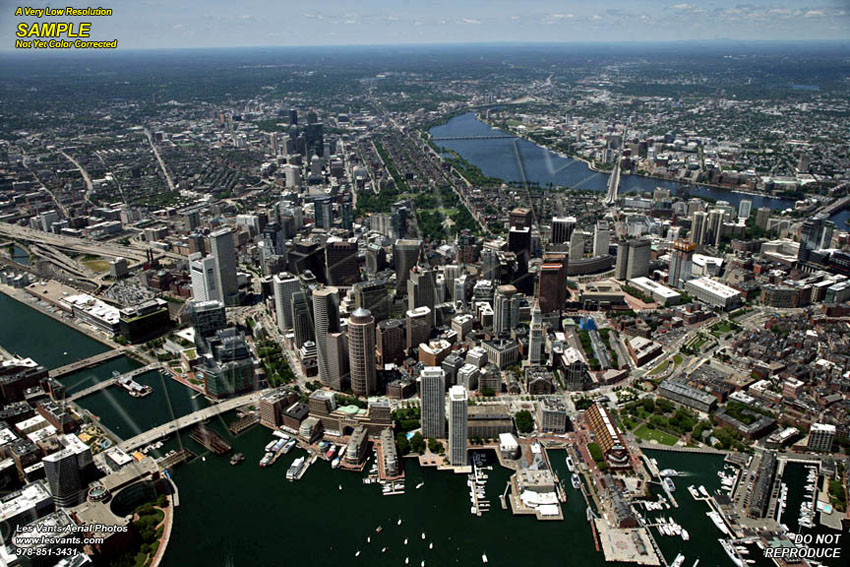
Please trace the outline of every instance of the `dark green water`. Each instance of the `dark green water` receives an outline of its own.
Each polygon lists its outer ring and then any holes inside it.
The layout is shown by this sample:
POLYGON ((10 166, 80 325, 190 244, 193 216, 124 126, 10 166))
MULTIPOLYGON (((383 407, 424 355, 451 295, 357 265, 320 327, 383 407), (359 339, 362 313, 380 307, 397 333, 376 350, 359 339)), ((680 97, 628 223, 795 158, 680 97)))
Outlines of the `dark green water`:
MULTIPOLYGON (((307 564, 318 565, 403 565, 406 557, 417 567, 424 559, 427 565, 481 565, 481 555, 487 553, 490 566, 533 562, 543 565, 604 565, 603 556, 595 551, 589 526, 585 520, 585 505, 569 486, 568 519, 562 522, 540 522, 528 517, 516 517, 500 507, 498 496, 504 489, 509 473, 497 467, 488 473, 487 497, 492 503, 491 511, 479 518, 471 515, 466 476, 419 468, 414 461, 405 460, 408 490, 403 496, 382 496, 377 486, 361 484, 361 474, 332 470, 327 462, 317 461, 300 482, 287 482, 284 475, 291 461, 305 453, 297 449, 268 469, 257 466, 264 447, 272 438, 270 431, 257 426, 234 441, 234 449, 244 453, 247 459, 241 466, 230 466, 226 458, 208 455, 206 461, 196 460, 171 472, 180 492, 180 504, 163 567, 178 567, 191 564, 235 566, 307 564), (426 483, 419 491, 414 488, 420 481, 426 483), (381 535, 374 532, 378 525, 384 527, 381 535)), ((561 452, 555 452, 563 475, 566 471, 561 452)), ((192 441, 188 446, 200 450, 192 441)))
POLYGON ((11 353, 31 358, 48 369, 52 369, 109 350, 105 345, 4 294, 0 295, 0 345, 11 353))
MULTIPOLYGON (((178 382, 163 376, 157 371, 151 371, 135 378, 137 382, 151 386, 154 393, 142 398, 132 398, 122 388, 110 387, 78 400, 79 404, 100 418, 101 422, 113 432, 125 440, 149 429, 208 406, 206 399, 178 382)), ((113 363, 128 364, 122 359, 118 359, 111 364, 105 364, 90 370, 86 379, 82 381, 86 387, 98 381, 110 378, 113 370, 126 371, 139 366, 130 360, 131 367, 125 369, 113 367, 113 363)))
POLYGON ((12 252, 12 260, 17 263, 24 266, 29 266, 29 259, 27 253, 22 249, 14 244, 12 252))

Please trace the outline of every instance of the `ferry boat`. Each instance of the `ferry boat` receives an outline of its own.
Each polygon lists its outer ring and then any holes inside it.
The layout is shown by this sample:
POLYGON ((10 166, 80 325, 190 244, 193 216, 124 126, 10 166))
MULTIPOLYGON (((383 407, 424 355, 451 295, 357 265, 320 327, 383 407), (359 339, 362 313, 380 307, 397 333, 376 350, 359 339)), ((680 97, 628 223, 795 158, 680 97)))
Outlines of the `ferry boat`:
POLYGON ((289 440, 290 436, 287 434, 277 430, 272 432, 274 436, 284 440, 289 440))
POLYGON ((267 444, 264 449, 265 452, 270 452, 274 449, 273 448, 278 441, 279 440, 273 440, 267 444))
POLYGON ((331 463, 331 465, 332 469, 336 469, 339 468, 340 464, 340 460, 337 456, 337 458, 333 459, 331 463))
POLYGON ((670 567, 681 567, 684 562, 685 558, 684 554, 679 553, 670 565, 670 567))
POLYGON ((660 476, 665 478, 668 477, 673 477, 678 476, 678 472, 676 470, 672 469, 665 469, 659 472, 660 476))
POLYGON ((286 444, 286 440, 281 439, 276 442, 273 444, 271 452, 276 453, 283 449, 286 444))
POLYGON ((706 513, 706 514, 712 521, 719 530, 725 535, 729 535, 728 530, 721 517, 719 513, 715 511, 711 511, 706 513))
POLYGON ((581 483, 580 479, 577 474, 573 473, 571 476, 571 481, 573 488, 577 489, 577 490, 581 488, 581 483))
POLYGON ((575 465, 573 461, 570 456, 566 456, 566 464, 568 468, 571 473, 575 472, 575 465))
POLYGON ((676 490, 675 486, 671 478, 669 477, 665 477, 663 481, 664 486, 666 487, 668 491, 673 492, 676 490))
POLYGON ((283 454, 287 454, 294 448, 297 443, 296 439, 290 439, 290 440, 286 442, 282 449, 283 453, 283 454))
POLYGON ((724 539, 717 539, 720 543, 724 550, 735 565, 737 567, 743 567, 744 565, 743 561, 740 558, 731 543, 724 539))
POLYGON ((300 457, 294 460, 286 474, 287 480, 296 480, 299 475, 303 469, 306 461, 305 457, 300 457))
POLYGON ((265 453, 263 457, 261 459, 259 464, 261 468, 265 467, 271 462, 273 458, 273 454, 271 453, 265 453))

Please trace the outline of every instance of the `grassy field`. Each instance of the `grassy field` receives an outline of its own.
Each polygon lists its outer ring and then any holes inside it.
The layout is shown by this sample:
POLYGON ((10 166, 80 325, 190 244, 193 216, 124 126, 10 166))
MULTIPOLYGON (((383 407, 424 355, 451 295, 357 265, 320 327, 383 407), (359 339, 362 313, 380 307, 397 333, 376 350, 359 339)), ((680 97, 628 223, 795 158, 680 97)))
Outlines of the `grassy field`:
POLYGON ((633 432, 636 437, 648 441, 654 440, 662 444, 670 446, 675 445, 678 440, 678 438, 665 432, 655 429, 649 429, 645 423, 633 432))
POLYGON ((665 360, 650 371, 649 374, 651 376, 655 376, 662 373, 666 370, 670 363, 669 359, 665 360))
POLYGON ((91 270, 95 272, 104 272, 109 269, 109 265, 107 261, 103 260, 83 260, 83 264, 91 270))

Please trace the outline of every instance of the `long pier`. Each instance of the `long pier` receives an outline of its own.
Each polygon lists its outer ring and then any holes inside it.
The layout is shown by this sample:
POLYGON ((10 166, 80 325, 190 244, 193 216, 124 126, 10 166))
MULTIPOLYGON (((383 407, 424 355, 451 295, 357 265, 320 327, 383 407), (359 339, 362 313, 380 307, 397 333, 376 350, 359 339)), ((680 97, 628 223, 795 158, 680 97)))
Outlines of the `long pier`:
POLYGON ((122 442, 118 446, 125 451, 129 451, 151 443, 179 430, 196 424, 210 418, 246 405, 258 403, 259 398, 269 390, 261 390, 223 401, 217 404, 178 418, 172 421, 151 429, 143 433, 122 442))
POLYGON ((122 379, 133 378, 137 376, 162 367, 161 363, 155 362, 126 373, 114 378, 107 379, 85 389, 78 391, 71 395, 66 397, 66 401, 72 402, 89 395, 105 389, 118 383, 122 379))
POLYGON ((49 371, 50 378, 58 378, 68 374, 94 366, 98 365, 102 363, 125 355, 126 351, 122 349, 114 349, 103 353, 97 354, 87 358, 79 360, 49 371))

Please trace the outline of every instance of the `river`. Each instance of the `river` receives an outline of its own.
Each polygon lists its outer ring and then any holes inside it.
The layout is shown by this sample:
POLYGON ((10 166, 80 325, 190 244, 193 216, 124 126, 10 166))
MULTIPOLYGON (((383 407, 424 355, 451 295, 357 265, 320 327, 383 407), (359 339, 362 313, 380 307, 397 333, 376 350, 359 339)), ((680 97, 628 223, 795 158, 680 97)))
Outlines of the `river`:
MULTIPOLYGON (((586 163, 580 160, 565 157, 522 138, 513 136, 493 139, 435 140, 436 145, 453 150, 465 159, 480 168, 485 175, 509 181, 524 181, 602 192, 607 190, 609 174, 592 171, 586 163)), ((759 195, 750 195, 725 189, 698 185, 685 185, 677 182, 636 175, 621 176, 620 193, 653 191, 657 187, 665 187, 680 195, 685 191, 692 196, 724 200, 735 206, 744 198, 752 201, 753 210, 763 206, 780 210, 795 206, 793 200, 772 198, 759 195)), ((504 132, 494 128, 476 118, 475 114, 470 112, 452 118, 443 124, 432 128, 428 131, 435 138, 498 136, 510 136, 504 132)))

